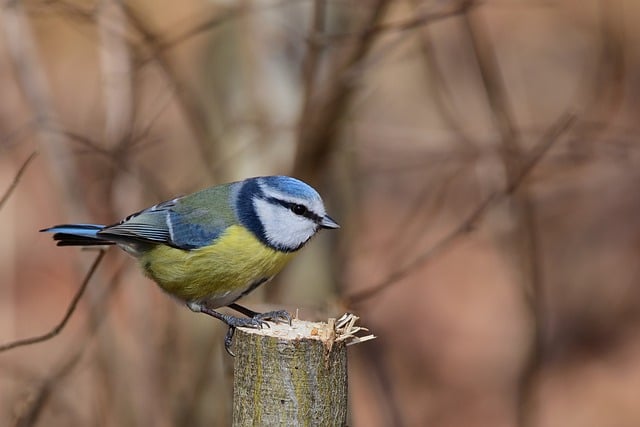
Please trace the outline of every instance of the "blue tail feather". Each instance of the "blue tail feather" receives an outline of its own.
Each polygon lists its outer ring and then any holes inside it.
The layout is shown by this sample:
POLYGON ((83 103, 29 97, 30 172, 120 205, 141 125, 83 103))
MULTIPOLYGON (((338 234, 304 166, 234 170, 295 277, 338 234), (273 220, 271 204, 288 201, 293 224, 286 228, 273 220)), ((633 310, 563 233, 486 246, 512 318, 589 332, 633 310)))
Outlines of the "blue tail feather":
POLYGON ((79 246, 106 245, 114 244, 116 243, 100 236, 97 233, 105 227, 104 225, 90 224, 63 224, 40 230, 42 232, 47 232, 54 233, 53 239, 57 241, 57 246, 79 246))

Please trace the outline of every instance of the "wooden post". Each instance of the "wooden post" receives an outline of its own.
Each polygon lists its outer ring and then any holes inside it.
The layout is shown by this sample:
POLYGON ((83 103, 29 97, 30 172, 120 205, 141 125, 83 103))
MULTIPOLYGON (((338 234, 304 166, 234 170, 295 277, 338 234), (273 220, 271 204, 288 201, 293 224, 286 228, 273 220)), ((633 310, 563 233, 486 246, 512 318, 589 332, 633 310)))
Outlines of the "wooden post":
POLYGON ((347 414, 347 360, 345 340, 336 339, 335 323, 332 318, 328 323, 308 322, 294 319, 291 325, 270 323, 271 328, 255 329, 238 328, 234 338, 235 345, 233 411, 233 427, 272 425, 295 426, 345 426, 347 414))

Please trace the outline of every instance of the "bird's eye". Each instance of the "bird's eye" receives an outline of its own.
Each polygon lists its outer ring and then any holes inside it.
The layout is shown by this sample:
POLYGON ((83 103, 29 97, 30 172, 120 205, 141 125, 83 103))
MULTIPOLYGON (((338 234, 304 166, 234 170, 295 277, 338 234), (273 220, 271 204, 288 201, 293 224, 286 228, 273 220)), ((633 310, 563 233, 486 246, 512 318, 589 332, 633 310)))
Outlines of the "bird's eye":
POLYGON ((307 214, 307 208, 303 205, 298 204, 294 204, 291 206, 291 210, 294 214, 299 215, 304 215, 306 212, 307 214))

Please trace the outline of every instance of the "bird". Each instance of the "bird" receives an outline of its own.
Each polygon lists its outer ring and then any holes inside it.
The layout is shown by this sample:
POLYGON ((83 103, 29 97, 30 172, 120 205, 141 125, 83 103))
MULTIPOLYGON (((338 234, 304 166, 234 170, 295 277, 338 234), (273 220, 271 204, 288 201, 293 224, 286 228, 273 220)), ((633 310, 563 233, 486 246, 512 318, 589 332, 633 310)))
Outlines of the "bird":
POLYGON ((194 312, 204 313, 224 322, 228 327, 224 342, 226 351, 232 355, 231 346, 236 327, 263 328, 267 320, 292 322, 290 314, 284 310, 259 313, 240 305, 235 302, 272 279, 319 230, 341 228, 327 213, 322 198, 314 188, 302 181, 288 176, 260 176, 210 187, 191 194, 171 199, 134 213, 113 225, 85 224, 60 224, 39 231, 51 233, 58 246, 81 246, 116 245, 137 260, 145 275, 157 283, 165 292, 183 302, 194 312), (248 317, 233 316, 218 311, 222 307, 228 307, 248 317))

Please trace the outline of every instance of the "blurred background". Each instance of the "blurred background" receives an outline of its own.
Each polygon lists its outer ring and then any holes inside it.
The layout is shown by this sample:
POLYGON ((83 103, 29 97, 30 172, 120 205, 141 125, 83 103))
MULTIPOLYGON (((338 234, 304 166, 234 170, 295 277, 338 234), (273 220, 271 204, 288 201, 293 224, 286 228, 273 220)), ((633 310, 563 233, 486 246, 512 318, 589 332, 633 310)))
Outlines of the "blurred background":
POLYGON ((230 425, 232 359, 223 352, 224 326, 171 300, 139 272, 134 261, 118 250, 108 250, 64 329, 57 330, 97 255, 97 251, 55 247, 50 237, 36 231, 57 223, 80 222, 111 223, 153 203, 218 183, 264 174, 291 174, 317 187, 342 230, 321 233, 275 281, 244 300, 249 307, 298 309, 301 319, 318 320, 352 311, 380 338, 350 348, 350 426, 640 426, 640 289, 638 285, 640 245, 640 152, 637 146, 640 81, 640 3, 633 0, 217 0, 157 1, 7 0, 0 9, 0 345, 54 331, 49 340, 0 352, 0 424, 26 426, 221 426, 230 425))

